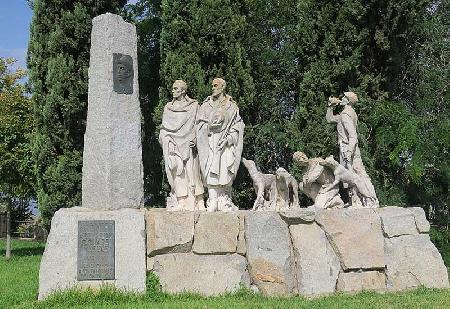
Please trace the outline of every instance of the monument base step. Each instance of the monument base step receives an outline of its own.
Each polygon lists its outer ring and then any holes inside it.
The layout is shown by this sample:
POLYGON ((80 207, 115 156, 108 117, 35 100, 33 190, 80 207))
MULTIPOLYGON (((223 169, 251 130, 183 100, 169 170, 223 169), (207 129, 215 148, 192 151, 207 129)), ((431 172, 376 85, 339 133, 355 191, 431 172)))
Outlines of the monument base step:
POLYGON ((85 287, 98 288, 103 285, 108 284, 116 287, 121 290, 140 292, 146 292, 145 225, 144 212, 136 209, 104 210, 93 210, 88 208, 76 207, 67 209, 61 209, 56 212, 52 220, 50 232, 40 266, 39 279, 39 300, 46 298, 49 293, 74 287, 85 287))

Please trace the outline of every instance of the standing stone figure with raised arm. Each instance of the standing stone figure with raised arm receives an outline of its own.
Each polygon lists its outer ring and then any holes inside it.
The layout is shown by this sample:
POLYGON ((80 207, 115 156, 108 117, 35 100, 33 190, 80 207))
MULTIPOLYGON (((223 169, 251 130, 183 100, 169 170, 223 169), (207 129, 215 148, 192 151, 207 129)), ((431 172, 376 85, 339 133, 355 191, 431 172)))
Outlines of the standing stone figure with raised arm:
POLYGON ((349 192, 351 196, 352 206, 357 207, 379 207, 379 203, 373 186, 370 179, 365 170, 362 160, 358 144, 357 128, 358 118, 356 113, 352 106, 358 101, 357 95, 353 92, 344 92, 344 97, 340 100, 334 97, 330 97, 329 100, 326 118, 329 123, 333 122, 337 124, 338 139, 340 159, 340 164, 349 170, 355 173, 359 176, 360 181, 364 181, 366 186, 370 192, 370 198, 363 198, 359 196, 356 188, 353 186, 349 192), (339 105, 344 107, 342 111, 336 115, 333 114, 334 108, 339 105))
POLYGON ((199 105, 197 101, 188 97, 186 93, 187 89, 186 83, 181 80, 176 80, 173 85, 172 92, 173 100, 167 103, 164 109, 159 137, 159 141, 163 149, 163 153, 165 164, 165 169, 168 181, 171 187, 171 191, 170 195, 167 199, 167 210, 205 210, 203 196, 204 190, 201 178, 198 155, 196 147, 196 121, 199 105))
POLYGON ((208 189, 207 211, 230 211, 239 209, 231 202, 231 188, 239 167, 243 145, 243 140, 244 124, 239 114, 239 110, 236 103, 231 96, 225 94, 226 82, 220 78, 215 78, 212 83, 212 95, 207 97, 201 105, 197 119, 197 144, 204 184, 208 189))

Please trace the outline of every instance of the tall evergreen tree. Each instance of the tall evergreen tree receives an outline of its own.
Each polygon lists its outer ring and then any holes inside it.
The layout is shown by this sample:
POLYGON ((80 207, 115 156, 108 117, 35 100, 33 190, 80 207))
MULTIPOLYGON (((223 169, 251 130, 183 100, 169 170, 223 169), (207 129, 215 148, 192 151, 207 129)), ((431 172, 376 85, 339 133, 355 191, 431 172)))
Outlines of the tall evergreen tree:
POLYGON ((162 0, 162 26, 160 42, 161 46, 161 84, 159 96, 160 100, 158 110, 155 114, 155 122, 160 123, 160 116, 165 103, 171 99, 170 91, 173 83, 176 79, 182 79, 187 82, 189 95, 201 101, 211 94, 211 83, 214 77, 223 77, 227 83, 227 91, 237 102, 245 123, 250 114, 254 95, 254 84, 250 69, 250 63, 244 45, 245 34, 247 25, 240 1, 224 0, 187 1, 175 0, 162 0))
POLYGON ((93 17, 106 12, 115 12, 125 4, 126 0, 86 0, 82 1, 66 0, 34 0, 33 5, 34 14, 31 26, 31 34, 28 52, 28 63, 33 94, 35 125, 36 126, 33 149, 37 181, 37 191, 38 203, 44 223, 48 226, 53 213, 59 208, 79 205, 81 200, 81 176, 83 141, 87 106, 87 92, 90 39, 93 17))
POLYGON ((156 205, 164 205, 164 197, 161 190, 162 182, 162 169, 160 163, 162 155, 162 151, 155 133, 158 125, 153 121, 153 114, 155 109, 159 102, 159 98, 158 93, 161 81, 159 73, 160 69, 160 44, 161 22, 161 0, 140 0, 133 4, 126 4, 123 14, 126 19, 134 23, 137 27, 138 41, 138 57, 140 102, 143 119, 142 128, 143 136, 142 140, 143 146, 144 188, 145 200, 146 204, 156 205))

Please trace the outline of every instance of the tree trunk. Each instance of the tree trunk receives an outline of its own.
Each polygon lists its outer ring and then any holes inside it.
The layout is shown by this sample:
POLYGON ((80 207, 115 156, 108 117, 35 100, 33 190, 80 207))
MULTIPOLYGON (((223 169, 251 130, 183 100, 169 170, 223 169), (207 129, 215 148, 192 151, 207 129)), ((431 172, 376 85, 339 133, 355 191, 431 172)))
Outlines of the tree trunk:
POLYGON ((6 223, 6 255, 6 259, 9 259, 11 256, 11 211, 9 207, 7 208, 6 223))

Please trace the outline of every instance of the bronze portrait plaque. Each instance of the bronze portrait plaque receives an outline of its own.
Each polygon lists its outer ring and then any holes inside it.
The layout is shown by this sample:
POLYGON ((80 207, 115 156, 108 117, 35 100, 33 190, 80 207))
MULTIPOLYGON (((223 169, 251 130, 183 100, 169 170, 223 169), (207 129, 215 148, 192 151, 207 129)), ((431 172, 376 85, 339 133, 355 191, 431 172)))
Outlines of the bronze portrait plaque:
POLYGON ((118 53, 113 53, 113 88, 116 93, 121 94, 133 94, 133 83, 134 75, 133 64, 133 60, 131 56, 118 53))
POLYGON ((77 271, 77 281, 92 280, 111 280, 115 279, 115 220, 94 220, 90 221, 78 221, 78 248, 77 271))

